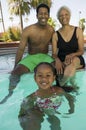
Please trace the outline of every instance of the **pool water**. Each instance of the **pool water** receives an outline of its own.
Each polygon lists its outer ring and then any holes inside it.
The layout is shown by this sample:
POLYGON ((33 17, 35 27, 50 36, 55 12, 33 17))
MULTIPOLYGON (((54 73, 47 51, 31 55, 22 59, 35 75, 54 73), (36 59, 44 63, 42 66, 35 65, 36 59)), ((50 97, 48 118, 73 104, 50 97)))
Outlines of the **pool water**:
MULTIPOLYGON (((86 94, 86 71, 85 70, 77 72, 75 78, 74 76, 75 84, 80 88, 75 92, 71 92, 70 95, 71 95, 75 98, 74 103, 74 107, 73 105, 74 112, 71 114, 65 114, 68 113, 69 107, 67 101, 64 99, 61 106, 60 106, 58 110, 61 114, 56 114, 56 116, 58 120, 58 128, 56 129, 53 128, 53 129, 50 128, 50 124, 47 120, 47 114, 44 118, 44 122, 41 125, 41 130, 81 130, 86 130, 86 94)), ((20 109, 20 105, 23 99, 23 98, 32 93, 37 89, 37 86, 35 82, 34 83, 33 73, 31 74, 26 74, 22 76, 20 81, 15 89, 13 94, 5 103, 1 104, 0 105, 0 130, 22 130, 22 126, 21 128, 18 118, 18 116, 20 109)), ((8 73, 9 74, 5 73, 7 74, 0 74, 0 102, 8 93, 9 78, 10 74, 8 73)))

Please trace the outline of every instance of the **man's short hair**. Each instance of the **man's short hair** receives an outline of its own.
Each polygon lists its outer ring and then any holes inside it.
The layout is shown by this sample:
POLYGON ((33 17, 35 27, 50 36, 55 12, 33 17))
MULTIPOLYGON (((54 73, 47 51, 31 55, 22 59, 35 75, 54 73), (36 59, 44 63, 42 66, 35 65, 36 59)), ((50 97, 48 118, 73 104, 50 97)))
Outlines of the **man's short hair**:
POLYGON ((39 9, 42 7, 46 8, 48 11, 48 13, 50 13, 50 9, 48 5, 44 3, 42 3, 38 5, 36 9, 36 13, 38 14, 39 9))

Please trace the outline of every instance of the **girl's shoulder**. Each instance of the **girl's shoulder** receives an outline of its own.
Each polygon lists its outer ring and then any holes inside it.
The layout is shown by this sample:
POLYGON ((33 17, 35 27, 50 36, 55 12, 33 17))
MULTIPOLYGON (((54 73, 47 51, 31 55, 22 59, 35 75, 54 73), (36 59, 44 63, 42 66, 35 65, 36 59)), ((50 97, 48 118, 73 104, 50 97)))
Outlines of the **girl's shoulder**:
POLYGON ((64 90, 60 87, 54 85, 53 87, 52 85, 52 90, 59 94, 64 93, 64 90))

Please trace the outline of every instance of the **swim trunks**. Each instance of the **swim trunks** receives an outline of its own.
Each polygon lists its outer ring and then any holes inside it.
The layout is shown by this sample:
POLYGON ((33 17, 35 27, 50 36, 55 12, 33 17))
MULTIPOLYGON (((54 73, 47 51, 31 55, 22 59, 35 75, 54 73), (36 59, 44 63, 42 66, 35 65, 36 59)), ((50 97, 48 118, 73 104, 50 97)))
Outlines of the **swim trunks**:
POLYGON ((42 62, 46 62, 50 63, 54 61, 54 59, 50 56, 48 54, 44 54, 41 53, 32 55, 28 54, 25 58, 20 61, 19 64, 21 64, 25 66, 32 72, 33 72, 33 71, 36 66, 37 65, 42 62))

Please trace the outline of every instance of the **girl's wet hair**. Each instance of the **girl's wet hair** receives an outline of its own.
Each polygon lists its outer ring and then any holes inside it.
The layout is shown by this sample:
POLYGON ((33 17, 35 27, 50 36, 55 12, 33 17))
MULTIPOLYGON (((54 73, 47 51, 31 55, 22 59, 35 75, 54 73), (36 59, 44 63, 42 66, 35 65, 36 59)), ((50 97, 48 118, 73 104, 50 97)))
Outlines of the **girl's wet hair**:
POLYGON ((45 65, 49 66, 49 69, 50 67, 54 75, 56 75, 56 70, 54 66, 50 63, 44 62, 42 62, 38 64, 34 69, 34 74, 36 75, 37 70, 41 65, 45 65))
POLYGON ((38 14, 40 8, 44 7, 45 8, 49 11, 47 12, 50 13, 50 9, 48 5, 44 3, 42 3, 38 5, 36 9, 36 13, 38 14))

